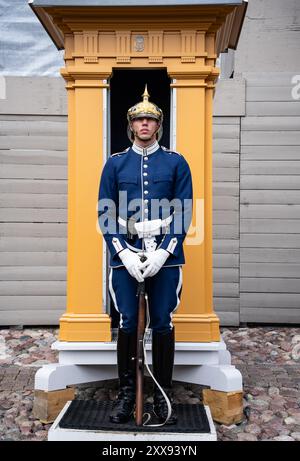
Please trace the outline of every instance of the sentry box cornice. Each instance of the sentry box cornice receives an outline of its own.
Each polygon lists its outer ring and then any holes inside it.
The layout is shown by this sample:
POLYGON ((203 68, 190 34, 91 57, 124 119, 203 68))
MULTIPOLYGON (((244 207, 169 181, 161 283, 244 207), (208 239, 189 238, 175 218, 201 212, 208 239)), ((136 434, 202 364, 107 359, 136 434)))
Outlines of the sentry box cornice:
POLYGON ((193 8, 202 8, 205 14, 222 13, 226 15, 226 22, 218 29, 216 44, 216 53, 226 52, 230 48, 236 50, 248 3, 242 0, 146 0, 142 1, 132 0, 88 0, 84 1, 80 0, 29 0, 29 5, 32 9, 58 49, 64 49, 64 31, 55 21, 55 17, 63 15, 94 14, 95 10, 99 10, 122 9, 122 11, 145 8, 145 13, 151 13, 151 10, 159 8, 164 10, 167 8, 171 11, 177 12, 181 10, 187 11, 193 8))

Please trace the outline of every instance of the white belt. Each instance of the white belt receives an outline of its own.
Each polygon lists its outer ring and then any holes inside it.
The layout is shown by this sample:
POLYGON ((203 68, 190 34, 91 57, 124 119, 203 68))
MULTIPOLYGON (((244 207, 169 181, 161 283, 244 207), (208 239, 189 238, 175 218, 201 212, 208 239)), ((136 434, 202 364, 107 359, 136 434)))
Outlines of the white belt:
MULTIPOLYGON (((161 233, 161 229, 167 227, 171 222, 173 218, 173 215, 171 215, 164 219, 158 219, 145 221, 134 223, 134 226, 137 231, 139 239, 140 238, 145 237, 149 237, 153 236, 158 235, 161 233)), ((118 221, 123 227, 127 228, 127 224, 126 220, 125 220, 119 216, 118 221)))

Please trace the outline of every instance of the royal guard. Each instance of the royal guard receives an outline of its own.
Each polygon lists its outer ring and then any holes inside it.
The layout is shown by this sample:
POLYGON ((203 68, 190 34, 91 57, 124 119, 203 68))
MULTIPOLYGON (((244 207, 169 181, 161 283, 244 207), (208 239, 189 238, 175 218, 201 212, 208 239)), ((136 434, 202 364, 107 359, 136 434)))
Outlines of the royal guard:
MULTIPOLYGON (((134 412, 136 384, 136 357, 138 305, 137 289, 139 282, 145 281, 152 334, 152 360, 154 377, 172 403, 172 377, 174 361, 175 335, 172 317, 180 302, 182 287, 182 266, 185 262, 183 244, 192 216, 192 180, 189 166, 183 155, 159 145, 163 128, 163 114, 161 109, 150 101, 146 85, 142 101, 129 109, 127 114, 128 124, 128 135, 133 145, 124 151, 111 155, 105 164, 100 181, 98 209, 99 224, 109 249, 110 259, 109 291, 115 307, 120 315, 117 344, 117 358, 120 389, 109 419, 116 423, 126 423, 134 412), (147 258, 144 262, 140 262, 143 255, 147 258)), ((153 410, 160 422, 166 421, 168 410, 167 402, 158 387, 155 385, 153 410)), ((168 424, 175 424, 178 419, 172 407, 171 417, 169 412, 168 424)))

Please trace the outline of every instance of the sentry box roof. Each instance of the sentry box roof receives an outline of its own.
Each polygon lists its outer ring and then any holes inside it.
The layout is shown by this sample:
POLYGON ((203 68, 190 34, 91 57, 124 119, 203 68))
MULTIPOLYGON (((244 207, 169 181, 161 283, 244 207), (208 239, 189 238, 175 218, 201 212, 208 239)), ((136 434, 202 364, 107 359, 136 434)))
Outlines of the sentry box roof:
POLYGON ((237 44, 247 7, 247 1, 239 0, 145 0, 138 1, 136 0, 68 0, 29 0, 29 4, 36 15, 55 44, 58 49, 64 49, 64 37, 62 32, 54 22, 48 10, 52 8, 58 9, 75 8, 93 8, 97 7, 101 8, 116 7, 145 7, 149 8, 158 7, 187 7, 197 6, 218 7, 227 6, 236 7, 228 16, 221 29, 221 36, 218 41, 219 45, 217 51, 218 54, 230 48, 236 49, 237 44))

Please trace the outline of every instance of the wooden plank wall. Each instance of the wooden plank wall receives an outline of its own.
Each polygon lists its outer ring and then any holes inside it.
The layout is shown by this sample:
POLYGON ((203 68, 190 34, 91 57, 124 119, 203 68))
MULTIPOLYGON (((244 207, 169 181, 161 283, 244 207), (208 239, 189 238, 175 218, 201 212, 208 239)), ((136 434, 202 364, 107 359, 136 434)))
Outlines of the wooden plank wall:
POLYGON ((66 293, 67 205, 67 118, 65 89, 62 79, 48 78, 6 77, 4 98, 0 100, 0 325, 36 325, 57 324, 60 317, 65 310, 66 293))
POLYGON ((240 175, 240 125, 241 117, 245 115, 245 80, 238 79, 229 79, 219 80, 214 98, 213 141, 213 281, 214 309, 220 319, 221 325, 238 325, 240 305, 239 292, 240 277, 239 270, 240 258, 239 254, 240 250, 239 233, 240 209, 239 199, 240 191, 239 179, 240 175))
POLYGON ((240 321, 245 322, 290 323, 300 323, 300 101, 292 98, 293 85, 292 83, 293 73, 276 72, 258 73, 252 72, 244 75, 247 83, 246 102, 246 117, 241 119, 240 216, 240 321))
POLYGON ((214 308, 223 325, 235 325, 239 323, 239 151, 240 117, 214 117, 214 143, 213 166, 213 278, 214 308))

